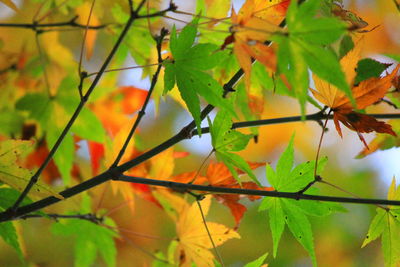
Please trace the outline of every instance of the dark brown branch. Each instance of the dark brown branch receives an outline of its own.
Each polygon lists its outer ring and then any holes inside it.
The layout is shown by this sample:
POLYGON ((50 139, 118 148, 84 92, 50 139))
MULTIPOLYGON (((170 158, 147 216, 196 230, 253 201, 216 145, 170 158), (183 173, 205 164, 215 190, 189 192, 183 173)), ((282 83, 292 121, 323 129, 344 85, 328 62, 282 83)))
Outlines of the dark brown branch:
POLYGON ((284 198, 299 200, 301 199, 308 200, 332 202, 360 204, 368 204, 389 205, 400 206, 400 201, 394 200, 379 199, 359 198, 338 197, 317 195, 301 194, 294 192, 287 192, 269 191, 249 189, 239 188, 233 188, 209 186, 175 182, 162 180, 158 180, 145 178, 122 175, 118 180, 121 181, 165 187, 178 190, 180 192, 191 190, 223 194, 235 194, 257 196, 284 198))
POLYGON ((95 214, 89 213, 85 214, 76 214, 72 215, 54 214, 43 214, 45 215, 37 214, 29 214, 21 216, 14 219, 21 219, 40 218, 47 218, 56 220, 61 219, 77 219, 86 220, 96 224, 99 224, 103 222, 103 218, 101 217, 97 217, 95 214))
MULTIPOLYGON (((129 164, 123 164, 113 169, 110 169, 92 178, 59 193, 65 198, 68 198, 90 189, 112 179, 119 179, 117 177, 130 168, 129 166, 135 166, 141 163, 185 139, 188 138, 188 132, 184 129, 176 135, 150 150, 140 155, 131 161, 127 162, 129 164)), ((13 212, 10 210, 0 213, 0 222, 12 220, 13 218, 22 216, 49 206, 62 200, 55 197, 48 197, 46 198, 27 205, 23 206, 13 212)), ((273 124, 279 123, 296 122, 301 121, 301 116, 294 116, 292 117, 288 117, 265 120, 258 120, 259 124, 255 123, 258 121, 242 122, 235 123, 236 128, 250 127, 273 124)), ((400 118, 400 114, 379 114, 368 114, 377 118, 385 119, 392 118, 400 118)), ((318 113, 307 115, 305 119, 312 120, 318 120, 321 115, 318 113)), ((208 132, 208 127, 202 129, 203 134, 208 132)), ((259 192, 263 192, 265 191, 258 191, 256 192, 251 192, 255 195, 259 195, 259 192)), ((161 183, 172 183, 168 181, 161 181, 161 183)), ((271 192, 266 192, 266 196, 270 196, 271 192)), ((245 194, 243 190, 238 194, 245 194)), ((206 191, 203 187, 200 191, 206 191)), ((363 203, 366 204, 377 204, 375 203, 363 203)), ((292 195, 296 193, 287 193, 292 195)), ((193 188, 187 188, 193 190, 193 188)), ((232 190, 230 193, 234 193, 232 190)), ((221 193, 226 193, 225 191, 221 193)))
POLYGON ((94 30, 97 30, 102 29, 115 24, 109 23, 111 24, 93 25, 88 25, 77 23, 76 20, 79 16, 75 16, 75 17, 68 21, 63 22, 47 23, 34 23, 36 22, 30 23, 0 23, 0 27, 4 27, 21 28, 30 29, 36 31, 42 31, 40 32, 46 31, 46 28, 63 27, 68 27, 86 29, 86 28, 94 30))
POLYGON ((67 134, 80 113, 100 79, 118 49, 124 38, 128 32, 132 24, 137 17, 135 16, 131 16, 125 26, 114 46, 109 54, 105 60, 98 73, 95 77, 91 85, 84 96, 82 97, 80 102, 71 118, 64 129, 42 164, 36 172, 31 178, 29 182, 23 191, 20 196, 11 209, 13 212, 17 209, 19 205, 25 197, 28 194, 32 187, 37 181, 39 177, 50 161, 53 157, 56 152, 67 134))

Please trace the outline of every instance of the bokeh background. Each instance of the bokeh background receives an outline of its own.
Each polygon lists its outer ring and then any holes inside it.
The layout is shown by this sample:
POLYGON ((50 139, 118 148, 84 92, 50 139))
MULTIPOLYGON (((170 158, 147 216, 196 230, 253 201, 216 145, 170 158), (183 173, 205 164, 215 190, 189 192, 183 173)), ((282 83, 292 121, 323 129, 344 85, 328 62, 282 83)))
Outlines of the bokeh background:
MULTIPOLYGON (((323 176, 326 180, 362 197, 386 198, 387 189, 393 177, 400 177, 400 150, 396 148, 376 152, 362 159, 354 158, 364 148, 356 134, 343 127, 343 140, 336 133, 333 123, 329 122, 320 154, 328 156, 329 160, 323 176)), ((383 258, 379 240, 361 249, 361 245, 375 211, 374 206, 344 204, 348 212, 335 214, 322 218, 313 217, 311 221, 314 235, 316 255, 320 266, 383 266, 383 258)), ((152 203, 136 197, 134 214, 123 208, 113 212, 112 217, 121 228, 128 229, 117 242, 118 250, 117 266, 150 266, 152 255, 158 251, 165 251, 169 243, 175 236, 173 222, 152 203)), ((247 161, 269 162, 273 167, 295 131, 295 157, 297 163, 315 158, 321 127, 313 121, 259 127, 258 144, 251 141, 247 149, 240 153, 247 161)), ((344 1, 345 8, 354 12, 369 24, 369 28, 380 25, 371 32, 365 34, 365 46, 362 57, 371 57, 383 62, 395 62, 383 54, 400 54, 400 13, 391 0, 360 1, 344 1)), ((53 235, 50 228, 53 221, 45 219, 32 219, 18 222, 18 227, 30 266, 71 266, 73 262, 73 239, 53 235)), ((218 249, 227 266, 240 266, 268 251, 272 254, 272 242, 267 213, 257 213, 259 201, 253 202, 242 200, 249 208, 238 230, 242 238, 231 240, 218 249)), ((157 108, 152 100, 140 129, 138 141, 144 150, 153 147, 173 135, 191 120, 189 113, 171 97, 164 97, 157 108)), ((196 170, 212 148, 208 135, 180 142, 174 150, 190 152, 188 156, 175 160, 174 174, 196 170)), ((267 262, 272 266, 310 266, 311 262, 306 252, 286 229, 280 243, 277 258, 268 257, 267 262)), ((23 47, 29 53, 37 53, 34 33, 26 29, 0 28, 0 39, 4 50, 18 54, 23 47)), ((299 107, 296 100, 268 92, 265 97, 266 105, 262 118, 272 118, 299 115, 299 107)), ((16 13, 0 3, 0 22, 29 22, 40 5, 39 1, 14 0, 20 11, 16 13)), ((99 31, 92 59, 84 62, 84 68, 93 71, 97 70, 112 43, 107 32, 99 31)), ((144 78, 141 68, 120 72, 114 76, 119 86, 133 86, 146 90, 149 86, 149 77, 144 78)), ((74 59, 78 57, 82 36, 81 32, 59 32, 61 43, 73 51, 74 59)), ((233 227, 234 221, 227 208, 214 202, 207 220, 220 222, 233 227)), ((0 240, 0 266, 21 266, 16 253, 0 240)), ((103 208, 111 209, 121 204, 124 199, 106 194, 103 208)), ((383 103, 367 109, 372 113, 397 112, 394 108, 383 103)), ((175 1, 180 10, 194 12, 196 1, 175 1)), ((85 141, 80 143, 79 160, 84 164, 90 164, 85 141)), ((318 185, 323 195, 346 195, 330 187, 318 185)), ((49 209, 67 209, 76 204, 71 199, 49 209)), ((258 168, 256 173, 262 183, 268 185, 263 168, 258 168)), ((184 23, 165 18, 164 22, 169 28, 175 23, 179 29, 184 23)), ((172 17, 187 21, 192 19, 185 15, 168 14, 172 17)), ((124 61, 125 66, 136 65, 134 59, 128 56, 124 61)), ((244 1, 233 1, 233 5, 237 11, 244 1)), ((313 106, 307 106, 308 114, 317 111, 313 106)), ((374 134, 364 134, 367 141, 374 139, 374 134)), ((112 5, 112 2, 98 1, 100 6, 112 5)), ((105 266, 100 258, 95 266, 105 266)), ((58 17, 69 18, 68 13, 58 17)), ((45 47, 52 48, 49 42, 45 47)))

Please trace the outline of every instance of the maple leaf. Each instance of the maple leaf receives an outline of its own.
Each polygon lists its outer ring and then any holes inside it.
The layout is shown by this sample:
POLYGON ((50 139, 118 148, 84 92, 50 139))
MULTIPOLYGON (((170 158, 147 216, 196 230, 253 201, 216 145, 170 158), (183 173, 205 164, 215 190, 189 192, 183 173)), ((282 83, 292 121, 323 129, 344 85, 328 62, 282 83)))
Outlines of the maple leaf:
MULTIPOLYGON (((398 234, 400 231, 400 213, 398 207, 394 206, 388 206, 388 209, 376 208, 377 213, 371 223, 366 237, 363 242, 362 247, 366 246, 368 244, 372 241, 381 236, 382 248, 384 256, 385 265, 393 267, 397 266, 400 262, 400 235, 398 234)), ((393 179, 388 192, 388 200, 400 200, 400 189, 398 186, 396 189, 396 181, 394 177, 393 179)))
MULTIPOLYGON (((211 162, 208 167, 205 177, 201 177, 196 179, 193 183, 198 183, 198 180, 206 181, 212 186, 234 188, 239 188, 261 190, 274 190, 270 187, 261 187, 253 182, 243 182, 239 184, 225 164, 221 163, 217 163, 211 162)), ((243 216, 247 209, 245 206, 239 203, 240 195, 222 194, 214 194, 213 196, 221 203, 229 208, 231 212, 235 219, 236 225, 238 226, 243 216)), ((261 166, 265 166, 265 163, 256 163, 248 162, 251 169, 255 169, 261 166)), ((246 196, 253 201, 261 197, 255 196, 246 196)), ((237 170, 239 175, 245 173, 245 171, 237 170)))
POLYGON ((395 147, 399 147, 400 145, 400 140, 398 137, 400 134, 400 121, 398 120, 390 120, 388 123, 392 126, 394 131, 397 135, 397 137, 385 134, 377 134, 377 135, 368 145, 369 149, 365 148, 357 155, 357 158, 362 158, 378 150, 386 150, 395 147))
POLYGON ((245 74, 245 82, 248 95, 250 109, 257 114, 262 113, 264 103, 262 94, 251 87, 251 72, 252 58, 256 59, 269 69, 275 72, 276 66, 276 59, 274 49, 263 43, 269 39, 272 33, 279 32, 283 30, 278 26, 284 18, 288 6, 290 2, 289 0, 276 0, 272 1, 254 0, 247 0, 237 14, 233 8, 231 19, 233 25, 231 29, 232 35, 226 38, 222 48, 232 42, 235 44, 233 49, 240 66, 243 70, 245 74))
MULTIPOLYGON (((334 204, 314 201, 299 201, 291 199, 271 198, 264 198, 258 210, 268 210, 273 242, 273 255, 276 256, 278 245, 286 223, 294 236, 302 245, 310 255, 314 266, 316 266, 316 262, 311 225, 307 215, 320 216, 324 216, 328 215, 335 210, 343 210, 341 207, 334 204)), ((266 177, 276 191, 285 192, 298 192, 303 189, 314 179, 314 173, 315 161, 308 161, 298 165, 293 168, 294 158, 294 150, 293 146, 294 138, 294 134, 287 147, 278 161, 275 172, 269 164, 266 165, 266 177)), ((317 175, 322 171, 327 161, 326 157, 319 160, 317 175)), ((316 193, 317 189, 310 188, 305 192, 310 193, 316 193)))
POLYGON ((347 22, 350 26, 350 30, 358 30, 364 28, 368 26, 368 23, 354 13, 350 11, 345 9, 340 5, 336 3, 333 3, 332 8, 332 14, 342 19, 342 20, 347 22))
POLYGON ((212 141, 212 145, 218 160, 223 162, 228 168, 238 182, 240 181, 236 168, 240 169, 246 172, 254 182, 259 183, 248 164, 243 158, 238 155, 230 152, 235 151, 240 151, 244 149, 247 145, 249 141, 253 136, 242 133, 231 129, 232 125, 232 118, 229 112, 223 110, 218 113, 213 122, 207 117, 209 125, 212 141))
POLYGON ((302 115, 305 115, 305 105, 308 100, 309 78, 309 68, 314 73, 324 80, 333 84, 348 95, 351 96, 350 88, 346 82, 345 78, 337 57, 332 50, 327 48, 331 44, 339 39, 346 31, 346 27, 345 23, 334 17, 321 17, 319 13, 322 1, 317 0, 304 1, 300 4, 296 1, 292 1, 287 11, 286 18, 287 30, 286 34, 276 34, 272 37, 273 41, 277 43, 279 48, 277 53, 278 59, 278 72, 286 78, 300 105, 302 115))
MULTIPOLYGON (((80 100, 78 95, 74 89, 77 81, 72 77, 67 77, 61 83, 57 91, 57 94, 50 98, 47 93, 32 93, 26 94, 17 101, 16 108, 22 111, 27 111, 29 118, 38 122, 42 129, 46 129, 45 141, 50 149, 56 142, 67 123, 68 118, 74 113, 74 109, 78 104, 80 100)), ((82 138, 98 142, 104 142, 105 136, 105 132, 100 121, 92 111, 84 107, 76 121, 71 128, 71 132, 82 138)), ((73 135, 67 134, 64 139, 53 158, 56 165, 66 186, 71 183, 71 170, 73 166, 74 154, 75 149, 74 144, 73 135)))
MULTIPOLYGON (((21 156, 27 153, 32 145, 33 141, 15 140, 6 140, 0 143, 0 180, 6 184, 18 190, 19 191, 23 191, 33 174, 30 170, 23 168, 18 164, 16 164, 21 156)), ((43 198, 53 196, 60 199, 64 199, 64 197, 57 193, 49 187, 44 184, 40 182, 34 184, 32 189, 29 194, 32 197, 39 198, 43 198)))
MULTIPOLYGON (((382 78, 374 77, 361 81, 358 85, 352 87, 351 91, 355 100, 356 106, 354 107, 348 97, 334 86, 322 80, 313 74, 316 90, 311 89, 314 96, 321 102, 331 108, 336 129, 339 135, 342 137, 339 121, 351 130, 356 131, 361 141, 368 147, 361 133, 368 133, 374 131, 381 133, 387 133, 396 136, 391 126, 370 116, 354 111, 354 109, 363 109, 377 102, 384 97, 388 90, 392 85, 392 81, 395 77, 400 66, 399 64, 391 73, 382 78)), ((356 69, 360 52, 360 45, 352 50, 345 56, 341 59, 341 64, 345 72, 347 81, 349 85, 353 85, 355 79, 357 74, 356 69)))
POLYGON ((101 143, 92 141, 88 141, 88 147, 90 158, 92 170, 92 175, 97 175, 100 168, 100 160, 104 157, 105 151, 104 145, 101 143))
MULTIPOLYGON (((197 266, 214 266, 214 256, 210 251, 213 247, 206 229, 203 222, 201 213, 199 209, 198 205, 195 201, 192 205, 186 206, 180 214, 180 216, 176 224, 176 228, 178 239, 177 255, 180 260, 181 266, 191 266, 192 261, 197 266)), ((207 222, 207 226, 214 243, 217 246, 221 245, 231 238, 240 238, 240 235, 235 231, 221 224, 211 222, 207 222)), ((200 203, 205 217, 208 213, 211 202, 211 196, 206 196, 200 203)))
MULTIPOLYGON (((29 169, 36 168, 40 167, 40 166, 48 155, 49 153, 46 142, 43 142, 33 151, 27 157, 25 161, 25 167, 29 169)), ((50 162, 44 170, 41 175, 41 181, 42 179, 45 183, 50 184, 55 180, 60 177, 60 174, 54 162, 54 160, 51 160, 50 162)))
MULTIPOLYGON (((105 164, 107 167, 111 167, 115 160, 126 139, 131 128, 132 123, 128 123, 117 133, 112 142, 108 142, 105 149, 105 164)), ((113 194, 120 193, 128 204, 128 206, 133 212, 134 208, 134 197, 132 187, 128 184, 123 182, 117 181, 111 181, 111 187, 113 194)), ((135 141, 131 140, 126 148, 125 152, 121 159, 122 163, 123 162, 130 159, 132 154, 134 150, 134 142, 135 141)), ((135 118, 131 119, 135 121, 135 118)))
MULTIPOLYGON (((93 266, 98 254, 103 258, 108 267, 116 266, 116 259, 117 249, 113 238, 119 236, 115 232, 107 227, 105 226, 115 227, 115 223, 110 218, 106 217, 102 226, 86 220, 77 219, 61 220, 61 222, 57 222, 52 225, 52 232, 58 235, 69 236, 75 236, 74 253, 74 266, 79 266, 86 267, 93 266)), ((90 198, 86 195, 84 195, 81 207, 80 214, 91 213, 91 203, 90 198)))
POLYGON ((104 96, 100 99, 95 102, 96 103, 91 103, 90 107, 97 115, 100 119, 106 131, 108 131, 114 137, 122 127, 128 123, 129 119, 128 115, 132 114, 141 108, 144 102, 148 92, 145 90, 131 86, 121 86, 116 90, 111 93, 104 96))
POLYGON ((198 133, 201 134, 200 103, 198 95, 201 95, 209 103, 215 106, 228 110, 231 114, 235 115, 232 106, 228 104, 227 99, 223 98, 223 88, 216 80, 205 71, 211 69, 217 65, 224 55, 223 53, 217 51, 217 46, 208 43, 198 44, 194 45, 197 32, 197 26, 198 20, 197 18, 183 28, 178 36, 175 26, 171 31, 170 48, 173 58, 164 62, 165 69, 164 82, 164 94, 173 89, 176 82, 180 93, 195 121, 198 133))

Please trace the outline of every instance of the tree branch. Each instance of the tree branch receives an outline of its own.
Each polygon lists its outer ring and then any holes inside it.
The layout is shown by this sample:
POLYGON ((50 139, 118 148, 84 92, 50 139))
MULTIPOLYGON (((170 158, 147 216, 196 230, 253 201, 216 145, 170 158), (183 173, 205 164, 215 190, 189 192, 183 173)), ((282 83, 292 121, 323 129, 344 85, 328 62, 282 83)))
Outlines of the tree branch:
POLYGON ((118 180, 127 182, 151 185, 156 186, 166 187, 174 190, 175 189, 180 192, 189 190, 193 190, 207 192, 222 194, 235 194, 257 196, 284 198, 299 200, 301 199, 308 200, 332 202, 360 204, 368 204, 389 205, 400 206, 400 201, 394 200, 379 199, 359 198, 338 197, 317 195, 301 194, 294 192, 287 192, 269 191, 249 189, 239 188, 216 187, 214 186, 200 185, 167 181, 122 175, 118 180))
POLYGON ((59 137, 42 164, 36 172, 31 178, 29 182, 11 209, 14 212, 36 182, 43 171, 53 157, 56 152, 75 121, 83 108, 100 79, 118 49, 124 38, 128 32, 132 24, 137 18, 136 16, 132 15, 129 19, 117 40, 114 46, 109 54, 105 60, 98 73, 95 77, 91 85, 84 96, 82 98, 74 113, 59 137))
POLYGON ((110 24, 94 25, 89 25, 81 24, 76 22, 78 16, 75 16, 75 17, 68 21, 63 22, 47 23, 35 23, 37 22, 29 23, 0 23, 0 27, 4 27, 21 28, 30 29, 34 31, 38 31, 42 32, 46 31, 46 28, 63 27, 68 27, 86 29, 86 28, 94 30, 97 30, 105 28, 111 25, 116 25, 111 23, 110 24))
POLYGON ((37 214, 29 214, 21 216, 14 219, 21 219, 40 218, 47 218, 56 220, 61 219, 77 219, 86 220, 96 224, 99 224, 103 222, 103 218, 101 217, 97 217, 95 214, 89 213, 85 214, 76 214, 72 215, 54 214, 43 214, 45 215, 37 214))
MULTIPOLYGON (((183 130, 168 140, 148 151, 140 155, 134 159, 117 167, 108 170, 92 178, 72 187, 59 193, 65 198, 68 198, 90 189, 112 179, 118 180, 122 173, 132 167, 137 165, 158 154, 170 147, 189 137, 191 133, 184 130, 183 130)), ((61 201, 60 199, 51 196, 19 208, 13 212, 9 210, 0 213, 0 222, 12 220, 12 219, 41 209, 61 201)), ((295 116, 291 117, 287 117, 264 120, 251 121, 247 122, 239 122, 232 125, 236 128, 240 128, 259 126, 279 123, 296 122, 301 121, 301 116, 295 116)), ((385 119, 392 118, 400 118, 400 114, 368 114, 377 118, 385 119)), ((318 113, 307 115, 305 119, 312 120, 318 120, 322 116, 318 113)), ((202 133, 208 133, 208 127, 202 128, 202 133)), ((271 192, 267 191, 266 196, 270 196, 271 192)), ((172 183, 168 181, 161 181, 161 183, 172 183)), ((258 191, 253 194, 256 195, 260 195, 257 193, 265 191, 258 191)), ((378 204, 371 201, 371 203, 362 203, 365 204, 378 204)), ((287 194, 293 195, 297 193, 284 193, 287 194)), ((243 190, 238 194, 245 194, 243 190)), ((314 199, 318 201, 323 199, 314 199)), ((399 205, 393 203, 390 205, 399 205)), ((198 189, 200 190, 207 191, 203 189, 198 189)), ((146 179, 147 182, 150 179, 146 179)), ((193 188, 187 188, 193 190, 193 188)), ((354 202, 346 201, 352 203, 354 202)))

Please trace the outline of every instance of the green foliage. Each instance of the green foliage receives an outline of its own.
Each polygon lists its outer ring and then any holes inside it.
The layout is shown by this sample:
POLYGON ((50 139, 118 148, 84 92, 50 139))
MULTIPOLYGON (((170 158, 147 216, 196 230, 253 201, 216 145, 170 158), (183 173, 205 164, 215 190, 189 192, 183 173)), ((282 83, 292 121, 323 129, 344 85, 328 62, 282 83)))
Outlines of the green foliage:
POLYGON ((336 18, 329 17, 315 17, 320 7, 320 1, 316 0, 310 0, 298 6, 297 1, 292 1, 287 12, 286 18, 288 30, 288 34, 277 34, 272 38, 279 44, 278 57, 278 67, 279 71, 287 76, 290 83, 293 87, 301 107, 302 116, 305 112, 305 104, 307 100, 307 94, 309 86, 308 67, 318 76, 336 86, 350 97, 352 97, 350 88, 346 81, 337 56, 330 50, 325 47, 337 40, 344 34, 346 29, 345 24, 336 18))
POLYGON ((357 67, 357 75, 355 79, 355 84, 357 84, 372 77, 380 77, 380 74, 388 68, 391 64, 387 64, 379 62, 373 59, 367 58, 366 58, 359 61, 357 67))
POLYGON ((198 18, 183 28, 178 37, 174 26, 171 35, 170 47, 173 58, 165 62, 164 93, 171 91, 176 82, 181 95, 193 117, 196 123, 199 134, 201 134, 200 121, 201 123, 200 112, 200 102, 198 95, 202 96, 209 103, 215 106, 223 108, 234 114, 233 109, 226 99, 223 98, 223 91, 222 87, 212 76, 205 72, 218 64, 224 55, 223 53, 217 52, 218 46, 211 44, 200 44, 194 45, 197 29, 198 18))
MULTIPOLYGON (((20 98, 16 104, 16 109, 27 112, 27 117, 37 121, 41 127, 41 129, 47 133, 45 137, 49 147, 54 145, 67 123, 67 119, 71 117, 79 103, 79 95, 76 89, 76 80, 70 77, 66 77, 61 83, 55 96, 51 98, 46 94, 42 93, 37 93, 27 94, 20 98), (53 117, 57 117, 56 121, 53 117)), ((84 107, 77 120, 70 130, 75 134, 86 139, 98 142, 104 142, 105 138, 105 131, 101 123, 94 113, 87 108, 84 107)), ((66 185, 69 185, 71 181, 71 173, 74 157, 74 143, 72 134, 67 134, 54 157, 54 161, 58 168, 66 185)))
POLYGON ((251 135, 247 135, 231 129, 232 125, 232 117, 230 112, 226 110, 218 113, 213 122, 208 118, 209 127, 212 140, 212 145, 217 157, 217 159, 225 163, 237 181, 240 183, 239 177, 235 167, 240 169, 247 173, 255 182, 259 184, 259 183, 248 164, 243 158, 238 155, 230 152, 240 151, 244 149, 247 145, 249 141, 253 136, 251 135))
MULTIPOLYGON (((53 224, 52 229, 53 233, 58 235, 73 236, 75 237, 75 244, 74 248, 75 254, 75 258, 74 265, 77 267, 81 267, 92 266, 96 259, 98 253, 100 254, 108 266, 115 266, 116 262, 116 252, 117 254, 114 238, 118 235, 113 231, 105 226, 114 227, 114 223, 111 219, 107 218, 104 223, 104 225, 98 225, 89 221, 78 219, 61 220, 61 221, 53 224)), ((84 213, 90 211, 90 199, 86 196, 82 204, 81 212, 84 213)))
POLYGON ((348 52, 354 48, 354 43, 351 36, 347 35, 345 35, 341 41, 340 43, 339 50, 339 57, 340 59, 344 57, 348 52))
MULTIPOLYGON (((311 225, 307 215, 320 216, 324 216, 328 215, 335 210, 342 210, 336 206, 322 202, 297 200, 274 198, 265 198, 260 205, 259 210, 268 210, 270 225, 274 247, 273 252, 274 257, 276 257, 279 242, 286 224, 294 236, 303 246, 309 253, 313 262, 313 266, 317 264, 315 255, 311 225)), ((304 189, 308 184, 314 180, 314 173, 315 161, 306 162, 298 165, 293 168, 294 158, 294 151, 293 147, 294 137, 293 135, 288 146, 279 159, 276 168, 275 172, 270 165, 266 164, 266 175, 268 180, 275 190, 281 192, 298 192, 304 189)), ((327 161, 327 157, 319 160, 318 166, 317 175, 322 171, 327 161)))
MULTIPOLYGON (((262 187, 251 168, 265 163, 251 163, 247 157, 235 153, 245 150, 252 138, 264 141, 263 131, 253 126, 243 132, 232 129, 233 118, 248 121, 282 116, 293 110, 285 105, 277 108, 271 105, 271 113, 264 112, 264 100, 267 105, 281 97, 293 97, 299 102, 303 119, 308 102, 323 111, 308 117, 319 122, 327 113, 309 93, 311 72, 330 84, 321 90, 321 99, 336 101, 336 88, 345 93, 354 103, 351 92, 352 84, 348 84, 345 77, 353 74, 344 73, 339 60, 355 47, 353 40, 365 22, 352 11, 345 9, 341 0, 269 1, 245 1, 243 8, 235 11, 236 17, 227 18, 231 2, 222 0, 198 0, 194 15, 177 8, 176 12, 164 12, 162 1, 96 1, 88 29, 82 19, 92 2, 87 0, 31 0, 23 4, 10 21, 2 22, 0 28, 15 26, 35 34, 23 34, 19 41, 12 29, 0 35, 0 213, 9 221, 0 223, 0 236, 23 260, 23 242, 27 244, 27 251, 31 253, 30 235, 20 244, 21 235, 16 220, 24 218, 2 213, 12 207, 34 172, 29 166, 38 166, 62 136, 61 144, 33 187, 28 197, 40 199, 42 207, 48 207, 61 197, 49 187, 74 188, 63 195, 70 197, 79 194, 84 197, 73 199, 82 206, 77 212, 67 203, 53 207, 55 214, 29 213, 45 220, 71 215, 69 219, 60 219, 52 225, 53 234, 73 238, 74 266, 93 266, 100 257, 107 266, 116 266, 117 249, 114 238, 134 231, 121 227, 108 218, 96 223, 79 218, 79 214, 92 214, 91 200, 95 199, 99 207, 108 209, 105 214, 115 216, 117 224, 126 223, 113 211, 133 207, 137 196, 157 207, 162 214, 139 216, 143 220, 168 216, 176 227, 175 236, 160 237, 173 240, 164 251, 153 252, 144 247, 143 252, 153 255, 152 266, 194 266, 193 260, 199 255, 217 266, 222 266, 212 253, 211 235, 218 246, 225 242, 221 236, 226 234, 237 235, 236 229, 210 222, 203 229, 204 214, 200 218, 195 202, 185 214, 190 204, 190 189, 171 188, 172 182, 189 181, 198 185, 247 190, 272 190, 300 198, 301 194, 318 195, 320 191, 313 185, 327 163, 327 157, 295 164, 294 135, 274 168, 266 164, 266 178, 273 188, 262 187), (145 185, 127 185, 113 181, 102 190, 91 190, 89 195, 84 192, 117 177, 113 167, 104 173, 108 163, 120 148, 136 114, 143 115, 148 112, 142 104, 149 95, 157 108, 163 93, 184 106, 195 120, 177 134, 157 145, 151 134, 146 141, 149 127, 139 125, 121 161, 132 167, 122 174, 161 180, 171 190, 161 190, 145 185), (232 174, 221 164, 210 165, 206 171, 185 170, 178 165, 184 152, 171 149, 196 127, 198 135, 202 134, 200 125, 207 116, 211 143, 217 160, 222 161, 232 174), (148 91, 129 85, 120 89, 123 78, 119 70, 142 68, 142 78, 153 78, 155 87, 148 91), (88 143, 89 160, 77 158, 78 140, 88 143), (155 37, 163 26, 171 33, 166 34, 156 49, 155 37), (94 90, 89 99, 81 99, 78 86, 86 93, 89 87, 94 90), (27 142, 24 130, 33 124, 37 126, 27 142), (77 118, 66 135, 62 134, 71 118, 77 118), (244 172, 256 183, 242 181, 239 177, 244 172), (210 119, 211 105, 219 110, 214 120, 210 119), (129 4, 139 9, 138 14, 129 12, 129 4), (132 58, 138 66, 127 66, 126 62, 132 58), (183 27, 172 25, 175 20, 187 25, 183 27), (22 14, 31 14, 31 25, 22 14), (193 235, 194 239, 183 237, 185 231, 193 235), (93 58, 83 52, 94 49, 93 58), (129 30, 125 26, 128 20, 133 23, 129 30), (37 37, 34 42, 24 36, 37 37), (206 229, 209 233, 195 236, 206 229), (78 63, 79 53, 85 57, 78 63), (188 172, 176 176, 183 169, 188 172), (50 186, 41 184, 44 179, 50 186)), ((265 197, 258 210, 268 212, 273 248, 273 257, 277 256, 279 244, 286 226, 311 257, 312 264, 317 265, 311 219, 345 211, 341 205, 318 201, 265 197)), ((398 266, 400 259, 400 209, 392 206, 378 208, 362 247, 380 237, 386 266, 398 266)), ((363 59, 358 62, 355 84, 381 75, 390 65, 370 59, 363 59)), ((238 195, 213 193, 215 199, 229 208, 237 223, 246 210, 238 195)), ((388 130, 392 135, 378 135, 369 145, 370 150, 361 152, 363 156, 373 152, 399 146, 400 140, 388 130)), ((274 128, 269 134, 280 138, 270 140, 266 160, 270 160, 276 147, 287 140, 274 128)), ((146 225, 143 237, 154 237, 164 231, 157 223, 146 225)), ((392 182, 387 199, 400 200, 400 191, 392 182)), ((400 107, 398 91, 388 88, 390 101, 400 107)), ((245 265, 249 267, 263 266, 268 253, 245 265)), ((353 114, 334 110, 336 123, 342 115, 351 123, 353 114)), ((400 136, 400 123, 391 121, 387 126, 400 136)), ((393 73, 393 81, 386 81, 387 88, 391 84, 398 88, 399 76, 393 73)), ((299 117, 271 120, 271 122, 297 121, 299 117)), ((14 7, 14 0, 0 0, 1 4, 14 7)), ((18 214, 29 215, 24 212, 35 205, 17 209, 18 214)), ((154 129, 164 131, 156 117, 154 129)), ((32 201, 25 197, 20 206, 30 205, 32 201)), ((314 149, 308 149, 303 156, 309 158, 314 149)), ((390 54, 390 58, 400 61, 400 55, 390 54)), ((170 127, 173 119, 162 117, 170 127)), ((317 138, 305 130, 306 138, 317 138)), ((266 120, 251 123, 263 125, 266 120)), ((257 196, 248 195, 248 199, 255 200, 257 196)))
MULTIPOLYGON (((24 258, 19 242, 16 230, 13 222, 2 222, 0 225, 0 235, 6 243, 13 247, 22 261, 24 258)), ((18 197, 20 193, 14 189, 8 188, 0 188, 0 211, 3 211, 13 205, 15 201, 18 197)), ((26 204, 30 202, 27 198, 23 204, 26 204)))
MULTIPOLYGON (((384 209, 380 207, 376 209, 377 213, 371 223, 366 237, 362 245, 362 247, 366 246, 367 244, 381 236, 382 248, 385 262, 385 266, 396 267, 400 261, 400 235, 398 234, 400 231, 400 211, 398 207, 390 207, 390 205, 388 209, 384 209)), ((400 200, 400 189, 399 185, 396 189, 396 182, 393 177, 392 183, 389 189, 388 195, 388 199, 396 200, 400 200)))
POLYGON ((262 266, 268 255, 268 253, 265 253, 265 254, 261 256, 255 260, 251 262, 246 264, 244 267, 258 267, 262 266))

